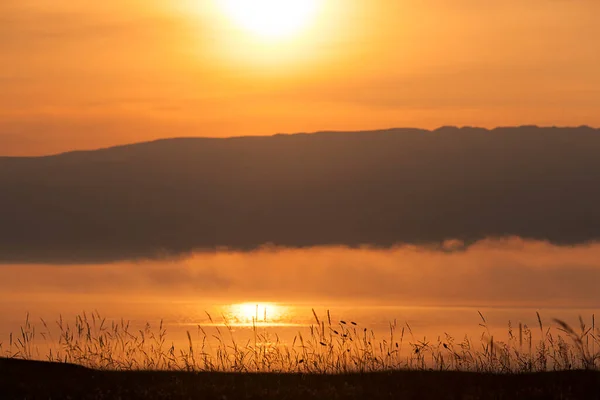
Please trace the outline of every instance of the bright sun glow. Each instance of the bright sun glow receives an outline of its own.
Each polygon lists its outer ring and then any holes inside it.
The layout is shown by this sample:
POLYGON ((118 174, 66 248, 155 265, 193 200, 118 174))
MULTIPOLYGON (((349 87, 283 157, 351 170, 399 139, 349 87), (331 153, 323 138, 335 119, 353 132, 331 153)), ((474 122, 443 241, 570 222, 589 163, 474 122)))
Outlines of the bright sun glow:
POLYGON ((259 36, 266 38, 275 39, 289 36, 299 32, 299 31, 310 23, 316 12, 319 0, 221 0, 222 7, 227 15, 237 24, 241 27, 259 36))
POLYGON ((279 321, 285 313, 285 307, 271 303, 243 303, 239 304, 234 304, 229 307, 228 314, 228 318, 234 323, 246 324, 254 322, 259 323, 271 323, 279 321))

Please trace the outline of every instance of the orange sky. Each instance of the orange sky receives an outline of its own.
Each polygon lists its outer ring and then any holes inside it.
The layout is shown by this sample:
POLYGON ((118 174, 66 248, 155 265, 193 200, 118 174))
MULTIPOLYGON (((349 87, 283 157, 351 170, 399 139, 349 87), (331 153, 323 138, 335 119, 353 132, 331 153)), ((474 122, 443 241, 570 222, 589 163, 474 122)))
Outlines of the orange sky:
POLYGON ((0 11, 0 155, 34 155, 175 136, 227 136, 336 129, 351 130, 405 126, 433 128, 443 125, 475 125, 487 127, 523 124, 600 126, 600 51, 598 46, 600 2, 593 0, 514 0, 492 1, 470 0, 321 0, 318 13, 298 35, 279 40, 257 39, 227 18, 214 0, 105 0, 101 2, 62 0, 1 0, 0 11))

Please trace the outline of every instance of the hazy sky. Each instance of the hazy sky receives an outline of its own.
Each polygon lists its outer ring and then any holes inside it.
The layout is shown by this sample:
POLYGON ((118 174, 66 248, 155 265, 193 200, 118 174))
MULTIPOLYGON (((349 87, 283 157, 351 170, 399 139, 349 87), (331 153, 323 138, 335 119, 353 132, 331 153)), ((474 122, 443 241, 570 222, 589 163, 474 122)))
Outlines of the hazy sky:
POLYGON ((417 0, 322 0, 304 29, 289 37, 257 37, 234 21, 215 0, 107 0, 103 1, 41 0, 1 0, 0 5, 0 155, 44 154, 72 149, 89 148, 173 136, 226 136, 335 129, 358 129, 409 126, 432 128, 445 124, 489 126, 521 124, 600 126, 600 52, 598 47, 600 2, 593 0, 417 0))

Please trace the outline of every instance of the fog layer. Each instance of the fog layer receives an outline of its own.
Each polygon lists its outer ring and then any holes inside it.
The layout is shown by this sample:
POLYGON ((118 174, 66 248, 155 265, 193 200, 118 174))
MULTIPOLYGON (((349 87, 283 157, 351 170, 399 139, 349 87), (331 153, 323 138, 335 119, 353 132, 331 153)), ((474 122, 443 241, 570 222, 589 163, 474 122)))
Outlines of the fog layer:
POLYGON ((4 299, 27 299, 30 293, 41 299, 44 295, 55 298, 63 292, 65 297, 76 295, 140 298, 196 299, 205 303, 212 300, 229 302, 248 301, 307 302, 314 305, 322 301, 330 302, 351 300, 352 304, 367 303, 406 305, 597 307, 600 302, 600 243, 575 246, 558 246, 543 242, 512 238, 501 240, 482 240, 465 249, 455 242, 438 247, 401 246, 385 250, 369 248, 324 247, 305 249, 266 248, 250 252, 229 252, 203 253, 180 259, 134 263, 128 262, 80 266, 8 265, 0 267, 0 296, 4 299))

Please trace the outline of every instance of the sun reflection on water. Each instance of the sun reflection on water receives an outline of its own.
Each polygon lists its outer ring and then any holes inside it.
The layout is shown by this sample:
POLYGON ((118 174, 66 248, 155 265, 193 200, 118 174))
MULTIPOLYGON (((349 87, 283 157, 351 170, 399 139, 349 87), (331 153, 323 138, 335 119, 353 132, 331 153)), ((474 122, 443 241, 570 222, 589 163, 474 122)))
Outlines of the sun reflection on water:
POLYGON ((289 318, 289 307, 275 303, 261 303, 248 302, 244 303, 230 304, 225 311, 224 316, 228 322, 233 325, 288 325, 292 321, 287 321, 289 318))

